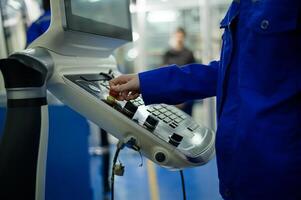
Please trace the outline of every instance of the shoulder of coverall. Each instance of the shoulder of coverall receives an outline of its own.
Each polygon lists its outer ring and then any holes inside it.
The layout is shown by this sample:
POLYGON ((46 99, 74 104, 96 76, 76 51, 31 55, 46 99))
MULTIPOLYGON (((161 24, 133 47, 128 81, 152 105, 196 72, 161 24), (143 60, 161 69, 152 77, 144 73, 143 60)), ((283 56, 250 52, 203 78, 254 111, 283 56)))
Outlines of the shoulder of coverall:
MULTIPOLYGON (((250 9, 250 15, 249 20, 247 26, 252 29, 256 32, 265 33, 271 33, 285 31, 295 29, 300 25, 301 7, 301 0, 289 0, 291 1, 283 0, 247 0, 252 2, 252 5, 250 9)), ((239 13, 240 9, 241 0, 234 0, 231 5, 224 19, 221 21, 220 26, 222 28, 229 26, 233 20, 239 13)))
POLYGON ((220 23, 220 28, 224 28, 230 25, 230 24, 238 13, 239 12, 240 0, 234 0, 230 6, 225 16, 221 22, 220 23))

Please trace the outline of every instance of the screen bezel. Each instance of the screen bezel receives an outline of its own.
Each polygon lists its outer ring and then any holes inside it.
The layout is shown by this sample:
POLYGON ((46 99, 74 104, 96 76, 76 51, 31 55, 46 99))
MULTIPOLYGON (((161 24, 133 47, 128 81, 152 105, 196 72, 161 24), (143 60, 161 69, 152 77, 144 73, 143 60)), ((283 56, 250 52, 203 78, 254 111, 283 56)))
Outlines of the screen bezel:
POLYGON ((75 15, 73 15, 72 11, 71 2, 73 0, 64 0, 65 7, 66 25, 67 30, 76 31, 83 33, 87 33, 91 34, 104 36, 106 37, 119 39, 123 40, 132 41, 132 34, 131 17, 129 8, 130 2, 130 0, 126 0, 128 5, 127 13, 128 17, 129 25, 129 29, 124 28, 100 22, 96 22, 98 26, 95 26, 95 21, 87 18, 82 17, 75 15))

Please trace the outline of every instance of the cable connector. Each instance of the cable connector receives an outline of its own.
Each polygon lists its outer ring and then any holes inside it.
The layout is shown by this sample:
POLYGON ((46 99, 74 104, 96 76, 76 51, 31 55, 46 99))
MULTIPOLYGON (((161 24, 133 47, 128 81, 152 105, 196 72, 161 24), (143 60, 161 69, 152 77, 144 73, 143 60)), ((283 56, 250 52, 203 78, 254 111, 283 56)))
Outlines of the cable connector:
POLYGON ((120 164, 116 164, 114 167, 114 175, 119 176, 123 176, 124 174, 125 168, 122 164, 121 162, 120 164))
POLYGON ((125 146, 132 149, 136 151, 140 151, 140 147, 138 146, 137 141, 134 137, 130 137, 126 142, 125 140, 125 146))
POLYGON ((117 145, 117 147, 113 160, 111 179, 111 200, 114 200, 114 180, 115 174, 119 176, 124 174, 124 166, 121 164, 117 164, 117 160, 120 152, 124 147, 125 146, 123 142, 119 141, 117 145))

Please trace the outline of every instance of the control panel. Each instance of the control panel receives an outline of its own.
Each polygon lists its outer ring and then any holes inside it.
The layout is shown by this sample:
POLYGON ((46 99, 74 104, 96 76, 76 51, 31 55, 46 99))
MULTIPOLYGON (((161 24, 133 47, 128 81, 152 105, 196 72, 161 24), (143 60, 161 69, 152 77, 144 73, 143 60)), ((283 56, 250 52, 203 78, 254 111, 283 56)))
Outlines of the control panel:
MULTIPOLYGON (((215 136, 214 132, 207 128, 198 124, 188 115, 174 106, 163 104, 150 105, 146 106, 141 97, 130 101, 119 101, 110 95, 109 81, 117 74, 111 70, 108 72, 103 72, 95 74, 72 74, 64 75, 67 84, 71 85, 85 95, 89 96, 99 103, 96 108, 100 109, 101 107, 111 110, 106 114, 110 119, 111 126, 118 126, 122 123, 126 123, 129 130, 124 130, 128 136, 130 135, 137 140, 137 148, 149 158, 155 162, 163 166, 173 168, 182 168, 202 165, 209 161, 214 154, 214 142, 215 136), (184 161, 182 165, 177 163, 181 163, 181 159, 184 161), (140 132, 137 134, 137 130, 144 130, 140 132), (174 164, 173 159, 178 159, 174 164)), ((110 134, 115 135, 113 130, 110 134)), ((121 138, 117 134, 116 138, 121 138)))

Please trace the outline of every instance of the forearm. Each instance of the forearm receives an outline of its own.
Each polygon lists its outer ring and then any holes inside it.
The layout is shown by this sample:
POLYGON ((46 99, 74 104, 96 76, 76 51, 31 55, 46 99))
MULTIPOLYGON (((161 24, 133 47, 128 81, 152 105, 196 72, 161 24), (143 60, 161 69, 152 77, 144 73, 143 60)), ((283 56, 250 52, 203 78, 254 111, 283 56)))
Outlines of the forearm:
POLYGON ((217 95, 216 94, 217 77, 217 73, 219 62, 213 62, 209 65, 191 64, 180 68, 175 65, 141 73, 139 74, 140 86, 141 93, 144 100, 146 104, 164 103, 171 104, 176 104, 184 102, 188 100, 201 99, 217 95))

